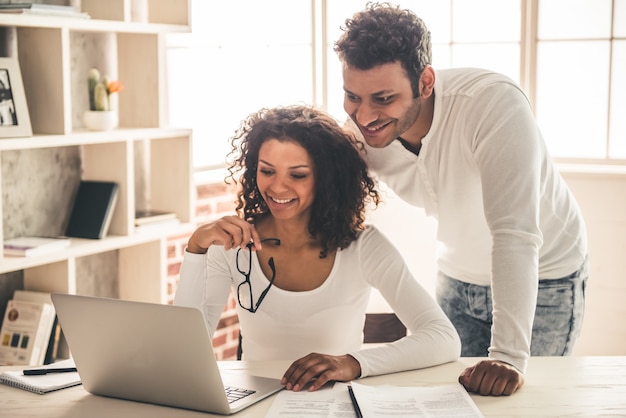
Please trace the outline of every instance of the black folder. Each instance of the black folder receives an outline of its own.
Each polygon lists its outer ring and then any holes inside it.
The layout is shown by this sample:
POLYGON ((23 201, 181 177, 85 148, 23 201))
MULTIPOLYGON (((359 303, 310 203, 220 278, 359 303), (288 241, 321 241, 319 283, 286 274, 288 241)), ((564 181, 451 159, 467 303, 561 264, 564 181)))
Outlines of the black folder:
POLYGON ((114 210, 118 192, 118 184, 114 182, 94 181, 81 181, 79 185, 66 231, 65 235, 69 237, 99 239, 106 236, 114 210))

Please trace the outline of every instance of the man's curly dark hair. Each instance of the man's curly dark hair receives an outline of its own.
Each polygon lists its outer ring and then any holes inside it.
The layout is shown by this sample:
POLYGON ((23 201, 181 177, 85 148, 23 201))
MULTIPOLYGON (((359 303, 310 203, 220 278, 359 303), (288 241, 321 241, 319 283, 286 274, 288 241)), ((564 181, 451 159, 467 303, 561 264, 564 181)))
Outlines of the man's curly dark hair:
POLYGON ((371 203, 378 205, 380 198, 375 182, 368 172, 367 166, 361 156, 363 145, 344 129, 328 114, 309 106, 287 106, 261 110, 247 117, 231 139, 232 149, 228 156, 230 163, 226 182, 237 181, 236 176, 241 173, 239 177, 240 188, 237 195, 237 211, 240 216, 252 223, 268 214, 269 210, 257 187, 256 179, 259 151, 263 143, 270 139, 293 142, 303 147, 312 159, 315 182, 315 194, 308 229, 309 235, 320 239, 322 245, 321 258, 325 257, 329 251, 346 248, 364 227, 366 204, 371 203))
POLYGON ((344 32, 334 46, 334 50, 338 55, 339 59, 349 66, 361 70, 368 70, 376 66, 398 61, 406 71, 410 80, 414 98, 419 97, 419 79, 425 66, 432 64, 432 53, 431 34, 424 22, 411 11, 388 3, 374 3, 368 2, 365 10, 355 13, 352 18, 346 19, 345 24, 342 28, 344 32))

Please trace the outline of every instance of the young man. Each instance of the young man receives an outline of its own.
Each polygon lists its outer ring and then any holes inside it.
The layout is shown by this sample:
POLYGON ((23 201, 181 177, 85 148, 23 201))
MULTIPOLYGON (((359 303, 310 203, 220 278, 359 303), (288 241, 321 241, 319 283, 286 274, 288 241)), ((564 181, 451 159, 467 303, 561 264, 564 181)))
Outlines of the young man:
POLYGON ((372 4, 346 21, 344 32, 334 47, 342 63, 345 95, 344 107, 351 119, 348 123, 366 145, 366 158, 371 169, 402 198, 438 220, 438 266, 437 299, 457 329, 462 339, 462 356, 489 356, 461 373, 459 380, 469 391, 487 395, 510 395, 523 384, 523 377, 529 355, 569 355, 582 326, 587 269, 587 242, 585 226, 578 205, 552 163, 526 97, 519 87, 502 75, 478 69, 455 69, 436 71, 431 67, 430 31, 413 12, 386 3, 372 4))

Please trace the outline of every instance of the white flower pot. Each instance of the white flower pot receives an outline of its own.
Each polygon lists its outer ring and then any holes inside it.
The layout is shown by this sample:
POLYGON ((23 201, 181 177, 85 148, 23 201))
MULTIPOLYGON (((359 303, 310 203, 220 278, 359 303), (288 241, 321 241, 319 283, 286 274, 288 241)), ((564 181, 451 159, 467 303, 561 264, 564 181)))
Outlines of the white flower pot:
POLYGON ((97 131, 106 131, 111 130, 117 127, 118 123, 118 115, 116 111, 85 111, 84 113, 83 120, 86 128, 90 130, 97 131))

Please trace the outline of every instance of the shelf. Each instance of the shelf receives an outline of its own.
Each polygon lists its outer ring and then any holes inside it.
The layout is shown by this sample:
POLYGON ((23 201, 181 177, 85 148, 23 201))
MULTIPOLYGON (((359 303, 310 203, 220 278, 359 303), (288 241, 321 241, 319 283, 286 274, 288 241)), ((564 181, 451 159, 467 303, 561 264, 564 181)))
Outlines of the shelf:
POLYGON ((164 38, 168 33, 190 32, 190 0, 81 0, 81 11, 89 14, 92 19, 27 15, 0 14, 0 55, 16 59, 19 64, 33 136, 0 139, 0 241, 18 236, 60 236, 65 232, 74 195, 81 180, 112 181, 119 185, 117 201, 106 238, 99 240, 72 238, 70 248, 37 257, 3 257, 0 246, 0 288, 12 288, 8 282, 18 277, 25 289, 52 292, 86 293, 96 296, 116 296, 121 298, 165 303, 167 299, 167 241, 169 236, 192 233, 194 227, 195 207, 192 162, 192 133, 190 129, 168 126, 166 106, 167 92, 164 38), (88 109, 87 74, 90 68, 98 68, 101 73, 124 84, 124 90, 115 96, 120 128, 101 132, 86 130, 81 116, 88 109), (148 208, 174 212, 181 223, 171 228, 135 231, 135 210, 148 208))
MULTIPOLYGON (((96 240, 76 238, 71 238, 71 243, 69 247, 64 249, 47 254, 34 257, 20 257, 6 256, 0 260, 0 274, 20 270, 22 270, 59 262, 72 258, 78 258, 138 245, 161 239, 165 232, 156 230, 153 232, 146 231, 129 236, 120 236, 110 235, 102 239, 96 240)), ((186 234, 193 231, 194 225, 190 224, 181 224, 166 231, 166 235, 181 234, 186 234)))
POLYGON ((117 129, 110 131, 98 132, 81 129, 65 135, 53 134, 36 134, 31 137, 27 137, 0 139, 0 151, 21 150, 82 145, 100 144, 130 140, 139 140, 147 138, 155 139, 173 137, 185 137, 191 135, 191 130, 184 128, 138 128, 134 129, 117 129))
POLYGON ((186 25, 163 24, 153 23, 127 22, 108 20, 73 18, 62 18, 47 16, 15 15, 0 13, 0 26, 19 27, 32 27, 62 29, 73 31, 104 32, 127 33, 153 34, 164 33, 185 33, 190 31, 190 27, 186 25))
POLYGON ((0 26, 54 28, 72 30, 129 33, 167 33, 190 32, 190 0, 80 0, 81 12, 88 13, 90 19, 22 14, 21 15, 0 13, 0 26))

